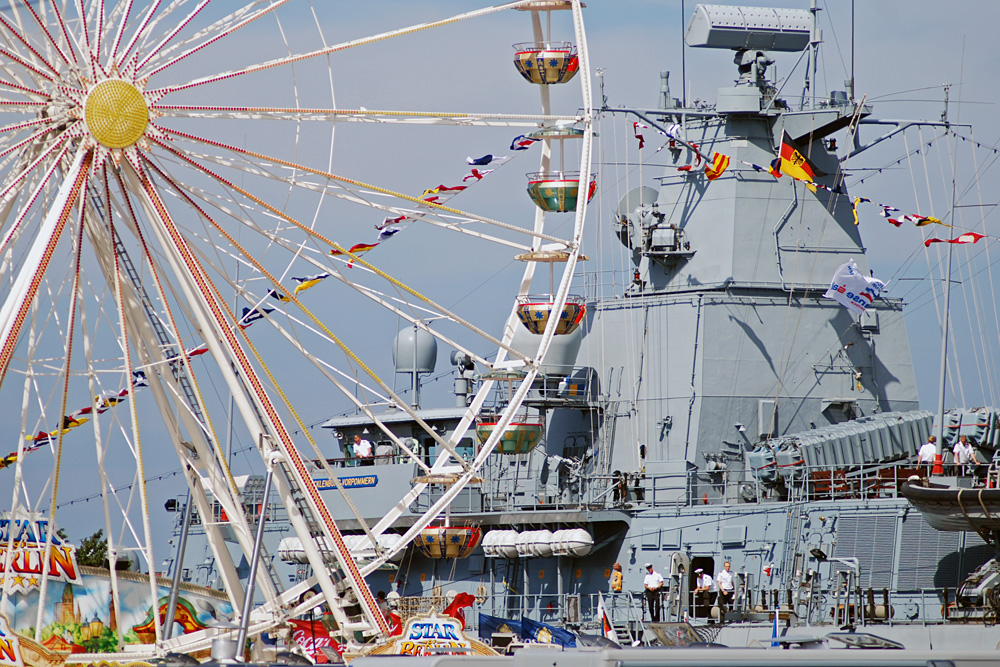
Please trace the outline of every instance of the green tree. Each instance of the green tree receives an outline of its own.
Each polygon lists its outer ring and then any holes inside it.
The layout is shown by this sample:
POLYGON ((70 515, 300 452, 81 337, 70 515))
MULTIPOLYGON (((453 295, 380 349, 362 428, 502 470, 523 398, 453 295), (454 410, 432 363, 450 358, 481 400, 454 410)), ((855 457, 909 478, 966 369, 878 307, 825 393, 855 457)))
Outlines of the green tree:
POLYGON ((107 542, 104 537, 103 532, 103 528, 99 530, 87 538, 83 539, 76 551, 77 561, 79 565, 83 565, 95 567, 107 567, 107 542))

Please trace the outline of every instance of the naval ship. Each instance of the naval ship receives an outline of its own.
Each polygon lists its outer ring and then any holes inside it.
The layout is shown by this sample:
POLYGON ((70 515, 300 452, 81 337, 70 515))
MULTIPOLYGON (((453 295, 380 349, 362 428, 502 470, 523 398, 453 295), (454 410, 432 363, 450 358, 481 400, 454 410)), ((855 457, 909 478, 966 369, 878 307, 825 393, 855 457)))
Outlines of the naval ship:
MULTIPOLYGON (((817 54, 815 11, 697 5, 684 35, 689 47, 731 50, 735 56, 734 71, 721 74, 715 103, 689 103, 672 95, 664 72, 656 108, 602 105, 601 116, 626 124, 660 148, 642 183, 614 201, 602 194, 590 206, 604 206, 602 230, 629 261, 610 278, 581 264, 551 348, 521 407, 477 476, 407 548, 367 577, 371 590, 385 592, 403 617, 447 605, 460 592, 476 598, 465 625, 475 633, 478 612, 500 619, 525 619, 595 633, 600 598, 621 641, 666 641, 663 624, 688 621, 704 640, 735 646, 770 642, 773 634, 816 634, 855 628, 914 649, 994 649, 997 636, 986 629, 1000 614, 997 487, 1000 420, 991 408, 920 411, 901 299, 886 294, 874 299, 860 317, 824 295, 837 268, 852 260, 862 276, 871 274, 844 162, 910 126, 948 128, 948 120, 884 120, 851 90, 801 96, 783 91, 773 72, 776 58, 817 54), (696 571, 715 576, 728 561, 735 576, 735 600, 727 607, 694 595, 696 571), (641 594, 646 562, 663 575, 662 616, 655 624, 641 594), (948 477, 950 452, 960 434, 974 445, 977 463, 948 477), (809 168, 807 177, 780 176, 783 146, 792 146, 809 168), (945 466, 918 464, 918 449, 935 432, 945 466), (608 580, 614 562, 624 569, 623 592, 609 593, 608 580), (715 154, 729 158, 728 166, 709 180, 705 167, 715 154)), ((454 390, 446 402, 426 406, 416 390, 437 367, 437 343, 420 329, 403 329, 392 349, 397 371, 413 379, 412 408, 371 416, 357 412, 326 420, 324 449, 346 495, 317 466, 314 479, 355 557, 361 564, 394 541, 388 533, 373 547, 364 528, 397 510, 398 491, 420 481, 434 490, 403 511, 392 529, 400 534, 449 489, 449 475, 428 476, 400 449, 399 442, 431 464, 445 439, 468 457, 479 451, 511 397, 517 371, 486 372, 458 350, 450 353, 454 390), (472 426, 462 421, 477 385, 494 381, 496 389, 472 426), (355 436, 371 444, 371 456, 356 456, 355 436)), ((268 518, 265 548, 284 581, 308 578, 308 560, 279 506, 268 518)), ((541 331, 528 298, 514 344, 535 350, 541 331)), ((219 579, 211 559, 181 570, 186 581, 209 586, 219 579)), ((250 477, 242 485, 246 505, 261 503, 262 478, 250 477)), ((186 562, 197 562, 199 527, 193 524, 186 562)))

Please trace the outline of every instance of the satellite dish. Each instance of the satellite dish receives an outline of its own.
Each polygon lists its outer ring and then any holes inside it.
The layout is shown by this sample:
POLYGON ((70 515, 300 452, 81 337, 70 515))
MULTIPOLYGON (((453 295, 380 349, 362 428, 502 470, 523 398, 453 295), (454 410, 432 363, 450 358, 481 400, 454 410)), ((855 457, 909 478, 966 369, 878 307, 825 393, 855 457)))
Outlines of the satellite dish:
POLYGON ((658 191, 648 186, 642 186, 630 190, 620 201, 616 209, 616 215, 630 215, 634 212, 636 208, 643 206, 649 206, 657 202, 659 195, 658 191))
POLYGON ((617 234, 620 240, 625 246, 635 250, 640 247, 642 238, 642 223, 648 209, 657 202, 659 195, 658 191, 645 185, 630 190, 620 201, 615 211, 617 234))

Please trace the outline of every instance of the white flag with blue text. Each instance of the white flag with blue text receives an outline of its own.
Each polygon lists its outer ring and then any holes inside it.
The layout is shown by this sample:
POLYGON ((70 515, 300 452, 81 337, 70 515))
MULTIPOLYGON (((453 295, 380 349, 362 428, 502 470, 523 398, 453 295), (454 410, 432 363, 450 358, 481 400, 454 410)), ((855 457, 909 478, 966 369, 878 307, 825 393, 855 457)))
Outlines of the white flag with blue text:
POLYGON ((861 273, 853 259, 846 263, 838 267, 833 276, 830 287, 823 296, 837 301, 851 312, 857 315, 863 314, 865 310, 879 295, 887 284, 873 277, 866 276, 861 273))

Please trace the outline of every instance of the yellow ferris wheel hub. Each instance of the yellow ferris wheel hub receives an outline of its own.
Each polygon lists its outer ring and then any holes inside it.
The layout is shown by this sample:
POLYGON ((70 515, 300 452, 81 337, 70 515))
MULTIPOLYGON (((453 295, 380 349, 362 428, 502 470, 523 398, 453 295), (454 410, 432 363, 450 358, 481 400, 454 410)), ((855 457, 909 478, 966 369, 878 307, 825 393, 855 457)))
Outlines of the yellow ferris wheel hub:
POLYGON ((109 148, 119 149, 131 146, 143 136, 150 115, 144 98, 134 85, 119 79, 108 79, 96 84, 87 95, 84 107, 85 121, 90 132, 99 143, 109 148))

